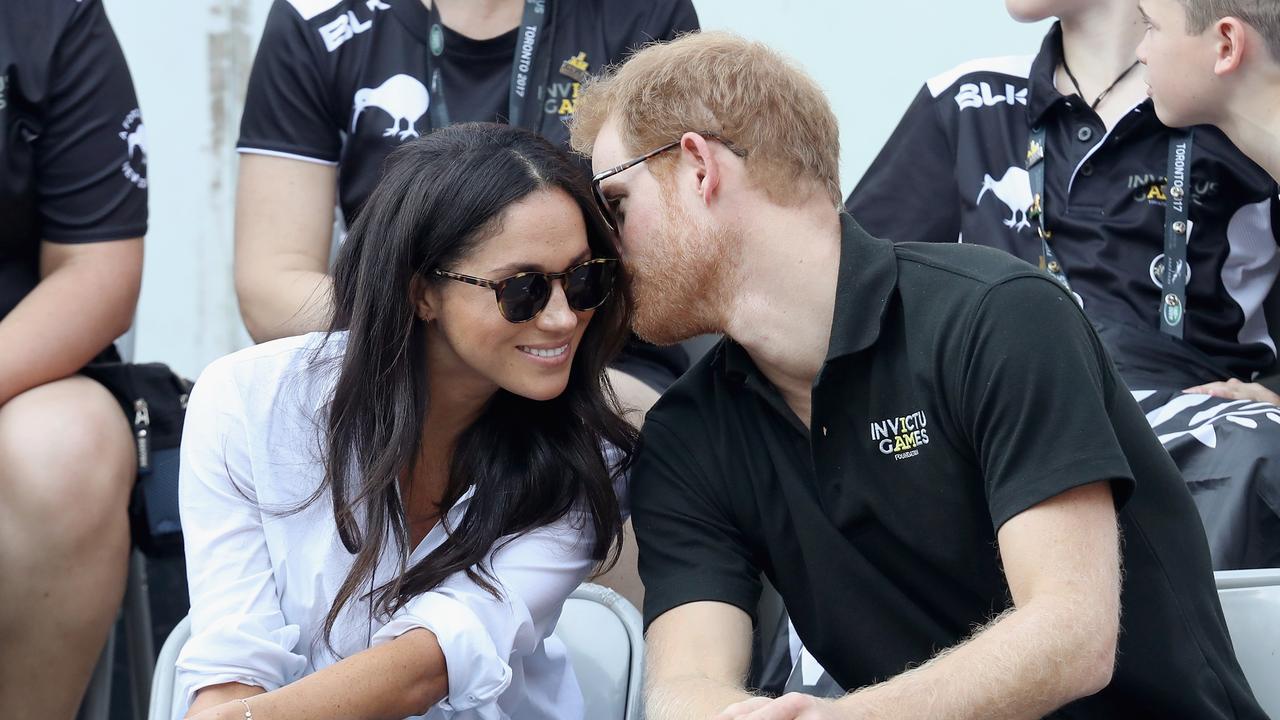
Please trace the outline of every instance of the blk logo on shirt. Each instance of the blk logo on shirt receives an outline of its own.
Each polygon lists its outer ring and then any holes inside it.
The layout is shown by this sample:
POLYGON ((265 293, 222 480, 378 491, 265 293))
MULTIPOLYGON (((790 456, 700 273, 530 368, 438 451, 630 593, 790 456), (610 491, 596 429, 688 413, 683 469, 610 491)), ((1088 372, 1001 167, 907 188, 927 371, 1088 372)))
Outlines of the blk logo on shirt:
POLYGON ((965 83, 959 87, 955 100, 961 111, 971 108, 991 107, 1003 104, 1011 106, 1018 105, 1027 105, 1028 89, 1024 88, 1019 89, 1010 83, 1004 84, 1003 93, 998 94, 987 81, 979 83, 965 83))
POLYGON ((415 125, 426 113, 429 106, 429 94, 422 82, 407 74, 398 74, 391 77, 375 88, 362 88, 356 91, 353 100, 353 114, 350 133, 354 134, 361 115, 368 108, 378 108, 392 119, 391 126, 383 131, 383 137, 395 135, 402 141, 412 137, 420 137, 415 125), (399 129, 402 122, 406 125, 404 130, 399 129))
POLYGON ((928 422, 926 414, 921 410, 903 416, 890 418, 870 423, 871 439, 875 442, 880 452, 885 455, 892 455, 898 461, 918 455, 922 447, 928 445, 930 441, 927 429, 928 422))
MULTIPOLYGON (((373 17, 362 21, 351 9, 344 14, 322 26, 318 30, 328 52, 333 52, 357 34, 364 33, 372 27, 373 17)), ((367 0, 365 4, 369 11, 376 15, 377 11, 390 9, 390 6, 380 0, 367 0)))

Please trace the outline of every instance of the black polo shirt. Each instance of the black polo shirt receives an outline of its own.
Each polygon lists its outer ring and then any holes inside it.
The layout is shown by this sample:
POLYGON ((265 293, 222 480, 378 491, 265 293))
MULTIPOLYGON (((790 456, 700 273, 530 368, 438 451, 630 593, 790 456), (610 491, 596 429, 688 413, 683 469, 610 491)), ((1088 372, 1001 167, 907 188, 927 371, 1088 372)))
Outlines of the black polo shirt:
POLYGON ((847 200, 847 208, 870 233, 896 241, 961 242, 993 246, 1036 264, 1042 247, 1033 221, 1025 215, 1032 196, 1025 161, 1030 127, 1041 124, 1046 132, 1046 224, 1053 233, 1053 248, 1124 377, 1134 389, 1179 388, 1232 377, 1248 380, 1270 370, 1277 358, 1262 304, 1280 272, 1280 209, 1275 182, 1213 127, 1197 127, 1191 155, 1186 342, 1160 334, 1157 311, 1162 301, 1163 246, 1170 130, 1159 122, 1149 99, 1137 105, 1110 130, 1078 95, 1062 95, 1054 85, 1054 73, 1062 58, 1061 31, 1055 24, 1035 57, 1003 57, 971 61, 926 82, 882 151, 847 200))
MULTIPOLYGON (((274 0, 250 77, 238 146, 239 152, 279 155, 340 166, 339 199, 348 226, 380 176, 385 156, 406 140, 429 133, 431 126, 428 62, 432 18, 421 0, 274 0)), ((551 57, 546 76, 537 79, 543 112, 524 124, 567 149, 568 131, 565 121, 572 118, 583 73, 597 73, 649 41, 672 39, 677 33, 699 29, 697 17, 690 0, 554 0, 546 37, 551 57)), ((440 67, 451 121, 505 121, 517 31, 486 41, 474 41, 446 29, 440 67)))
POLYGON ((39 255, 42 241, 73 244, 143 237, 147 226, 147 183, 146 134, 126 62, 99 0, 5 0, 0 3, 0 319, 6 315, 40 282, 39 255))
POLYGON ((1000 251, 966 245, 896 244, 870 237, 845 215, 835 314, 827 359, 814 382, 809 433, 741 347, 727 339, 678 381, 647 416, 642 451, 632 475, 632 501, 647 622, 683 603, 707 600, 729 603, 754 616, 762 571, 779 590, 802 641, 842 687, 857 688, 892 677, 961 641, 1012 603, 997 554, 996 533, 1006 520, 1068 489, 1097 481, 1111 483, 1123 536, 1122 628, 1115 679, 1106 690, 1060 711, 1055 718, 1262 718, 1235 659, 1216 595, 1207 546, 1190 496, 1075 302, 1048 276, 1000 251))

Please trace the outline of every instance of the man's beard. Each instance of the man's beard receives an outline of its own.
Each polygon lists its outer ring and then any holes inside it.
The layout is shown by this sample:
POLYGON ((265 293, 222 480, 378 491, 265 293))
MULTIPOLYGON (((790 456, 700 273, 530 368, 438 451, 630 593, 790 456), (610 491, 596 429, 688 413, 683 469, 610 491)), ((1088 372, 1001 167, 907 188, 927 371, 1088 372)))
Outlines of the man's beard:
POLYGON ((658 345, 670 345, 702 334, 723 332, 719 319, 729 267, 726 257, 729 246, 729 233, 723 229, 712 229, 696 222, 664 189, 663 200, 664 215, 656 233, 642 243, 644 251, 629 254, 627 259, 633 279, 633 295, 634 301, 633 330, 640 338, 658 345))

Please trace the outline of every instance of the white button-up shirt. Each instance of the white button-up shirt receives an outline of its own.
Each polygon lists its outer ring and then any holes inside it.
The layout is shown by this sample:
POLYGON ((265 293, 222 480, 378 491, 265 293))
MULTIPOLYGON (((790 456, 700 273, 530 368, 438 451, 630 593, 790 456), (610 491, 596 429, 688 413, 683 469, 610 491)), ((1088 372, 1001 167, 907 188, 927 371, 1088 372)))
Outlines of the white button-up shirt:
MULTIPOLYGON (((502 593, 498 600, 461 573, 411 601, 386 622, 371 617, 369 602, 359 597, 349 603, 331 633, 336 655, 324 645, 322 622, 355 558, 342 546, 327 495, 300 513, 289 514, 318 487, 323 477, 320 429, 347 337, 336 333, 318 353, 327 370, 310 367, 324 335, 316 333, 255 346, 213 362, 200 377, 189 400, 181 453, 180 502, 188 565, 193 635, 179 655, 173 717, 181 718, 198 688, 234 681, 273 690, 353 654, 419 627, 436 635, 447 662, 449 694, 423 717, 429 720, 506 718, 559 720, 583 717, 581 694, 562 644, 552 634, 565 599, 592 569, 590 524, 578 513, 519 537, 491 554, 489 566, 502 593)), ((467 512, 472 492, 468 491, 410 554, 410 566, 438 548, 467 512)), ((375 573, 372 587, 380 587, 398 570, 390 547, 375 573)))

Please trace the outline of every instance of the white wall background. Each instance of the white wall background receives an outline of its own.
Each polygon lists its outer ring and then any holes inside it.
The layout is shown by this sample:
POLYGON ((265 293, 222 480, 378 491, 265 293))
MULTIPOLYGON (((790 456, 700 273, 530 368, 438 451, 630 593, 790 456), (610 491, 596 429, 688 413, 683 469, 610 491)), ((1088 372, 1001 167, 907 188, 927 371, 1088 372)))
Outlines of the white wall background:
MULTIPOLYGON (((130 65, 148 131, 150 217, 142 295, 136 323, 135 360, 166 362, 192 378, 212 359, 250 343, 237 312, 231 272, 236 155, 234 149, 247 74, 270 0, 103 0, 130 65)), ((827 91, 841 124, 843 186, 847 194, 882 145, 923 80, 970 58, 1035 52, 1046 26, 1021 26, 1008 18, 999 0, 899 0, 890 3, 861 0, 694 0, 704 28, 728 29, 771 44, 801 63, 827 91)))

